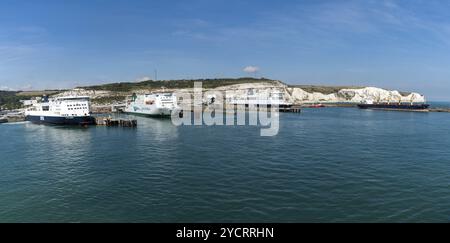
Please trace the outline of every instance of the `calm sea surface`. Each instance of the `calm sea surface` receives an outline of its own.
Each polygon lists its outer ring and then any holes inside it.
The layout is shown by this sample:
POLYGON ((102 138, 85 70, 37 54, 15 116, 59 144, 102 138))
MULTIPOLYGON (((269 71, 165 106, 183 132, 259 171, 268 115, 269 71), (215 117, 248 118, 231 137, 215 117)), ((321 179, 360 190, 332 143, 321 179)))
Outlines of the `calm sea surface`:
POLYGON ((138 129, 100 127, 76 128, 35 125, 26 123, 0 125, 0 222, 318 222, 448 222, 450 218, 450 113, 416 113, 361 110, 350 108, 327 108, 323 109, 305 109, 302 114, 281 114, 281 127, 278 137, 259 137, 259 127, 227 127, 223 126, 205 127, 174 127, 169 120, 138 118, 138 129))

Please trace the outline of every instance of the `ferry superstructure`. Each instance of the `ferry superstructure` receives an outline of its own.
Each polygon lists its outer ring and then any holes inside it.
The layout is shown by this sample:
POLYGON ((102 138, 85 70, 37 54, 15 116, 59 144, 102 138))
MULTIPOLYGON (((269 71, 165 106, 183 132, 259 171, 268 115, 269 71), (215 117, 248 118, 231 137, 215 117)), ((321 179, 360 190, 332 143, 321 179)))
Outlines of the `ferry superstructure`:
POLYGON ((174 110, 178 109, 177 98, 175 94, 171 93, 153 93, 140 95, 133 94, 129 100, 127 100, 127 104, 124 111, 125 113, 141 115, 148 116, 171 116, 174 110))
POLYGON ((51 98, 45 97, 39 102, 26 109, 25 114, 25 120, 35 123, 43 124, 64 125, 90 125, 95 124, 95 119, 91 116, 90 107, 90 99, 86 96, 67 96, 63 97, 59 97, 51 98))
POLYGON ((280 91, 273 91, 266 93, 257 93, 252 89, 248 89, 246 95, 240 96, 234 96, 227 98, 227 103, 234 105, 244 105, 247 107, 252 106, 256 107, 263 106, 269 107, 274 106, 281 108, 288 108, 292 106, 292 103, 286 101, 284 96, 284 92, 280 91))

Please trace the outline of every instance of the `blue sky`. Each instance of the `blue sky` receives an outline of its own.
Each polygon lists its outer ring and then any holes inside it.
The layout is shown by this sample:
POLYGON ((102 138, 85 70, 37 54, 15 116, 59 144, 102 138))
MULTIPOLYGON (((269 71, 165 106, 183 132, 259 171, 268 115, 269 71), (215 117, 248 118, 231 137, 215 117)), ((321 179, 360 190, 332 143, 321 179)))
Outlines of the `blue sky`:
POLYGON ((135 81, 145 77, 153 78, 155 68, 160 79, 205 78, 250 76, 242 70, 248 66, 260 67, 258 73, 254 75, 277 79, 293 84, 368 85, 423 93, 431 100, 450 100, 450 1, 417 0, 397 1, 368 0, 352 1, 318 1, 182 0, 178 1, 98 0, 61 1, 57 0, 1 0, 0 5, 0 89, 23 89, 66 88, 89 84, 122 81, 135 81))

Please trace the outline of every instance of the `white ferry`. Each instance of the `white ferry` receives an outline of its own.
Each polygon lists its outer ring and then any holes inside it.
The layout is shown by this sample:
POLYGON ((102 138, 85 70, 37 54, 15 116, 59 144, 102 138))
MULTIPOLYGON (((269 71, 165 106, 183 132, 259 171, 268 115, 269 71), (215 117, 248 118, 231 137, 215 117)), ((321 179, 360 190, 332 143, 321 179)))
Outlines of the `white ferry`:
POLYGON ((74 96, 58 97, 49 99, 46 95, 40 102, 36 103, 25 110, 25 119, 30 122, 43 124, 66 125, 90 125, 95 123, 95 119, 91 116, 89 96, 74 96))
POLYGON ((253 107, 266 106, 266 107, 277 106, 280 108, 287 108, 292 106, 292 103, 286 101, 284 96, 284 92, 280 91, 262 92, 261 93, 257 92, 253 89, 248 89, 246 95, 229 97, 227 100, 227 104, 241 105, 245 105, 246 107, 253 106, 253 107))
POLYGON ((124 111, 126 113, 142 115, 147 116, 171 116, 172 112, 173 111, 178 108, 177 99, 175 95, 171 93, 155 93, 151 94, 138 95, 133 94, 130 100, 127 100, 127 104, 124 111))

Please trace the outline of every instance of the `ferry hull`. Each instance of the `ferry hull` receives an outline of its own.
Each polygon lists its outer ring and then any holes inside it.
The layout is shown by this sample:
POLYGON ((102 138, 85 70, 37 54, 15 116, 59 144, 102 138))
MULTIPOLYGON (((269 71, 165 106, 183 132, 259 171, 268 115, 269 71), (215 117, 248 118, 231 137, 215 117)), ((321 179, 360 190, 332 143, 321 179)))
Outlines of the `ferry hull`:
POLYGON ((374 109, 391 110, 395 110, 414 111, 427 111, 430 105, 426 104, 378 104, 359 104, 358 107, 362 109, 374 109))
POLYGON ((24 119, 27 121, 38 124, 60 125, 93 125, 95 124, 95 120, 94 118, 90 116, 76 117, 65 117, 43 116, 35 116, 29 115, 24 119))
POLYGON ((170 117, 172 114, 172 109, 166 108, 154 108, 146 110, 142 109, 131 109, 129 108, 124 110, 125 113, 136 115, 154 117, 170 117))
POLYGON ((152 117, 171 117, 173 110, 177 109, 177 101, 176 96, 171 93, 154 93, 150 94, 139 95, 133 94, 132 98, 131 100, 127 100, 127 104, 124 111, 126 113, 136 115, 152 117))
POLYGON ((124 111, 124 113, 128 114, 141 116, 146 117, 171 117, 171 111, 164 112, 160 112, 144 113, 138 112, 124 111))

